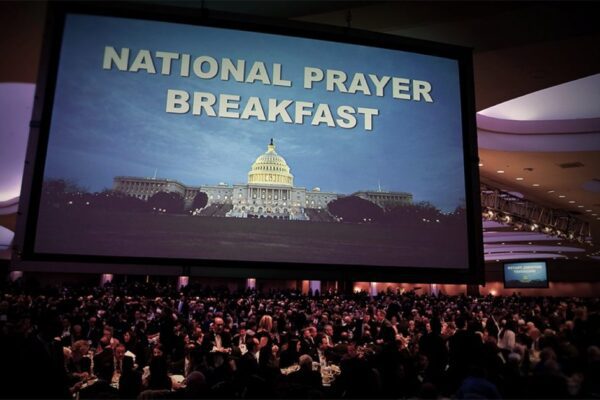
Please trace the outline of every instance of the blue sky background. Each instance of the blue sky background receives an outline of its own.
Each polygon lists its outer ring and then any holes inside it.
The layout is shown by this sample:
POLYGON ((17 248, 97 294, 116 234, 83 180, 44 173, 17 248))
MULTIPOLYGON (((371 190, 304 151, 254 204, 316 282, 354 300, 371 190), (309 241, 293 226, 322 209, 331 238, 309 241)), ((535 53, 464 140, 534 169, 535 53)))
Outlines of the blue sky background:
MULTIPOLYGON (((45 172, 46 178, 68 178, 93 191, 112 187, 113 177, 121 175, 151 177, 157 168, 159 178, 175 179, 187 185, 226 183, 245 183, 252 162, 265 151, 270 138, 274 138, 278 153, 286 159, 298 186, 348 194, 358 190, 375 189, 412 192, 416 201, 429 201, 444 211, 451 211, 465 200, 458 65, 455 60, 347 44, 176 24, 103 17, 71 15, 67 18, 61 55, 45 172), (333 111, 340 105, 377 108, 381 112, 374 120, 374 130, 362 130, 362 117, 355 129, 313 127, 307 117, 303 125, 223 118, 165 113, 167 89, 234 94, 242 96, 241 109, 249 96, 260 96, 266 109, 267 98, 287 99, 329 104, 333 111), (254 61, 263 61, 271 72, 271 63, 283 64, 283 78, 293 81, 293 88, 220 81, 219 77, 205 81, 192 74, 188 78, 177 75, 179 62, 174 60, 171 76, 160 75, 161 61, 156 59, 157 75, 102 69, 104 46, 131 48, 130 63, 140 49, 186 53, 193 56, 209 55, 215 58, 246 59, 247 72, 254 61), (343 70, 351 78, 355 72, 369 73, 430 81, 434 103, 392 99, 390 83, 385 98, 325 91, 324 82, 309 90, 303 89, 303 70, 305 66, 343 70)), ((293 119, 293 105, 288 108, 293 119)))

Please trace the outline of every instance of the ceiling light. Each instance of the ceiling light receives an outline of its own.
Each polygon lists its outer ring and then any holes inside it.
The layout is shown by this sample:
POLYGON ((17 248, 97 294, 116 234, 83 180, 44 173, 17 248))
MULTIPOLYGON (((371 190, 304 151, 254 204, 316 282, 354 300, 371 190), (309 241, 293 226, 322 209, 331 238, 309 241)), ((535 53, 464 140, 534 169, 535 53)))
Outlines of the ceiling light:
POLYGON ((565 198, 567 196, 565 195, 560 195, 557 197, 561 198, 565 198))
POLYGON ((552 190, 550 190, 546 193, 550 193, 548 194, 553 193, 556 191, 552 190))
POLYGON ((483 163, 479 163, 478 165, 479 167, 483 167, 485 165, 483 163))
POLYGON ((592 212, 592 210, 590 209, 588 209, 584 211, 588 212, 592 212))
POLYGON ((502 174, 506 172, 503 170, 497 170, 498 175, 499 174, 502 174))
POLYGON ((584 208, 584 205, 578 205, 578 208, 584 208))
POLYGON ((517 177, 516 180, 518 181, 522 181, 525 179, 522 177, 517 177))
POLYGON ((541 184, 535 183, 531 185, 534 187, 539 187, 540 185, 541 184))
POLYGON ((574 200, 570 200, 569 202, 570 204, 574 204, 576 202, 574 200))

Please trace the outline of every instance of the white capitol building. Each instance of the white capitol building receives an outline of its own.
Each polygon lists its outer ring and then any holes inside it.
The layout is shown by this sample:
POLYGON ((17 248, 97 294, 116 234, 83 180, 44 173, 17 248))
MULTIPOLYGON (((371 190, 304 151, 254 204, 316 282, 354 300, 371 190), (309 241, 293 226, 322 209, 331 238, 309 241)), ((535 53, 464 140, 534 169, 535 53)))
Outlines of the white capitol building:
MULTIPOLYGON (((251 166, 247 183, 230 185, 222 183, 217 185, 205 185, 194 187, 186 186, 176 180, 128 177, 114 177, 113 190, 146 200, 160 191, 178 193, 184 198, 186 211, 191 209, 193 200, 200 191, 208 195, 208 202, 205 208, 222 208, 225 216, 245 218, 250 217, 265 217, 295 220, 307 220, 323 212, 328 203, 345 195, 329 192, 323 192, 318 187, 311 190, 301 187, 294 187, 294 178, 285 159, 275 151, 275 145, 272 138, 266 152, 259 156, 251 166)), ((352 194, 369 200, 383 207, 389 204, 407 204, 412 202, 412 194, 401 192, 361 191, 352 194)))

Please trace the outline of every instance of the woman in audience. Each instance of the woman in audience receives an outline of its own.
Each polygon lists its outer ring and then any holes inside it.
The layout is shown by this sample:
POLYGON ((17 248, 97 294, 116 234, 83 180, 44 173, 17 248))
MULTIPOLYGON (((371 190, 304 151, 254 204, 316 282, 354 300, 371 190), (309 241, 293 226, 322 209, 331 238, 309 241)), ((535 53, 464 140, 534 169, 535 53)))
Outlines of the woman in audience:
POLYGON ((504 351, 508 354, 514 349, 516 341, 515 324, 514 320, 510 319, 506 320, 503 320, 501 324, 501 329, 499 333, 498 347, 504 351))

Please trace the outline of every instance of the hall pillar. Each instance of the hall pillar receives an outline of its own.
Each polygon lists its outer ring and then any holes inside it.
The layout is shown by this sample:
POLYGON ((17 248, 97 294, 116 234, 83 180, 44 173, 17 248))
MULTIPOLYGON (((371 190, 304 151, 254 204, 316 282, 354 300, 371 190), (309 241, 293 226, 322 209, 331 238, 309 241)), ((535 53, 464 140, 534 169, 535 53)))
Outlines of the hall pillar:
POLYGON ((308 280, 302 280, 300 283, 300 290, 303 295, 307 295, 309 291, 310 285, 310 281, 308 280))
POLYGON ((100 286, 102 286, 102 287, 106 284, 112 282, 114 275, 112 274, 102 274, 100 280, 100 286))
POLYGON ((309 289, 311 290, 314 295, 318 289, 320 294, 321 292, 321 281, 314 280, 310 280, 312 281, 309 281, 309 289))
POLYGON ((178 279, 177 284, 177 288, 178 290, 184 287, 188 286, 189 282, 189 276, 179 276, 178 279))
POLYGON ((370 296, 374 297, 377 296, 378 293, 377 288, 377 282, 370 282, 369 289, 370 296))
POLYGON ((23 271, 11 271, 9 274, 9 278, 11 282, 13 282, 23 277, 23 271))

